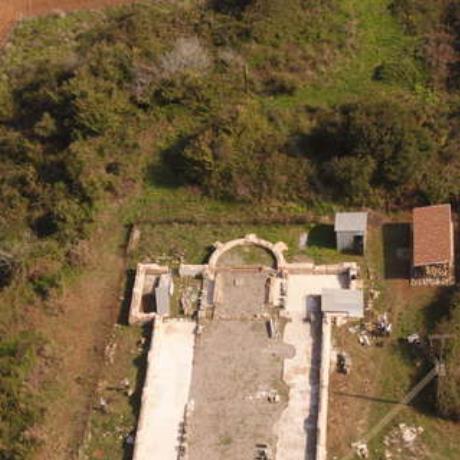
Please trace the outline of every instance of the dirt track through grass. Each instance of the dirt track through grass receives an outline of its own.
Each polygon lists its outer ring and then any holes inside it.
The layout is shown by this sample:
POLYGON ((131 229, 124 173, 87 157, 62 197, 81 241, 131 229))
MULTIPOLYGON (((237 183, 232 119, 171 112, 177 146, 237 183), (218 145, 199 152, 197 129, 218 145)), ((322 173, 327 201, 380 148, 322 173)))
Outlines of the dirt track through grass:
POLYGON ((113 213, 102 217, 89 242, 91 255, 84 273, 73 281, 69 280, 64 289, 63 295, 54 301, 48 314, 35 311, 33 320, 35 329, 50 339, 51 345, 56 354, 56 366, 50 370, 47 392, 47 411, 43 428, 43 444, 34 457, 38 459, 59 460, 77 458, 78 449, 83 437, 102 363, 106 344, 120 313, 120 304, 119 297, 125 269, 123 242, 125 235, 122 225, 116 226, 113 213))

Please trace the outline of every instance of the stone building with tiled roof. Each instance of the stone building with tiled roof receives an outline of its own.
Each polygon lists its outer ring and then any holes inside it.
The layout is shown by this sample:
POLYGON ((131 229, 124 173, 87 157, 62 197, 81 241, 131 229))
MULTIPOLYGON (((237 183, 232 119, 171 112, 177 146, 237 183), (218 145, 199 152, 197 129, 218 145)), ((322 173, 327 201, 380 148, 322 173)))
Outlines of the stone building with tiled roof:
POLYGON ((454 234, 451 210, 451 206, 448 204, 437 205, 417 208, 413 208, 412 241, 413 245, 411 279, 411 284, 415 286, 422 285, 446 285, 453 284, 454 280, 454 234))

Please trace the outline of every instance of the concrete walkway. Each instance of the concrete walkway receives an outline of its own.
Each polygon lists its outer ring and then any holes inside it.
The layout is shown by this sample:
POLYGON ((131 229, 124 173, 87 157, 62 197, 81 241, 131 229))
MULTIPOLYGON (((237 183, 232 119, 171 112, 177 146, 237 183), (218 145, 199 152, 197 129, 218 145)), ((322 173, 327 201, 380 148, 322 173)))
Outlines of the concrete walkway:
POLYGON ((195 323, 190 321, 176 320, 161 321, 158 317, 155 321, 151 347, 148 356, 147 374, 142 396, 142 407, 136 436, 133 460, 177 460, 178 454, 178 440, 181 424, 183 422, 185 409, 189 396, 194 348, 194 336, 195 323))
POLYGON ((284 360, 283 379, 289 387, 289 402, 278 423, 277 429, 278 439, 276 455, 276 460, 315 460, 316 433, 318 412, 319 388, 319 370, 321 351, 321 318, 318 312, 315 316, 314 311, 319 309, 319 296, 323 288, 341 288, 340 277, 336 275, 300 275, 288 275, 286 314, 291 320, 286 326, 283 338, 284 342, 294 347, 296 351, 294 358, 284 360), (307 309, 313 310, 312 322, 307 322, 307 309))

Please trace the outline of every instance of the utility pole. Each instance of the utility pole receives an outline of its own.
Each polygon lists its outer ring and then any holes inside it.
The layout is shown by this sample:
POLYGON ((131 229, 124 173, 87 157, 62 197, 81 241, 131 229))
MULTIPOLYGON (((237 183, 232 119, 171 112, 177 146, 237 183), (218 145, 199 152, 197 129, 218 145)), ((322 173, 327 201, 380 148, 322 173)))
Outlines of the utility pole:
POLYGON ((248 65, 246 64, 245 63, 243 68, 244 82, 244 87, 245 93, 248 93, 249 88, 248 75, 249 74, 248 65))
MULTIPOLYGON (((433 334, 428 337, 430 345, 430 351, 432 354, 435 364, 438 368, 438 374, 439 378, 445 377, 446 373, 444 361, 444 354, 446 343, 446 341, 454 337, 454 334, 433 334), (439 343, 439 347, 437 351, 435 349, 435 343, 439 343)), ((436 397, 439 401, 439 383, 436 389, 436 397)))

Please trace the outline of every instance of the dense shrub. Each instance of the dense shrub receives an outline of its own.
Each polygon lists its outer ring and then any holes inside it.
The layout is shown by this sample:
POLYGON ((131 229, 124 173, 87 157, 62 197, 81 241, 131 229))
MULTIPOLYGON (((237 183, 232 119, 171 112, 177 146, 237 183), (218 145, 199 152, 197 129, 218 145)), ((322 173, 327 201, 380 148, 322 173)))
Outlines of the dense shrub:
POLYGON ((436 89, 453 88, 458 88, 459 50, 460 28, 458 27, 460 22, 460 6, 458 2, 449 0, 395 0, 390 4, 390 9, 408 33, 418 38, 418 52, 423 59, 432 84, 436 89))
POLYGON ((254 201, 274 199, 296 200, 312 197, 312 168, 307 159, 288 155, 284 146, 282 137, 275 131, 267 118, 254 107, 239 107, 236 112, 226 115, 191 137, 185 148, 181 149, 178 155, 172 157, 172 165, 180 171, 185 179, 201 186, 207 193, 221 198, 254 201))
POLYGON ((344 106, 321 117, 318 125, 310 135, 310 147, 314 152, 317 159, 322 163, 326 178, 332 181, 348 199, 364 205, 363 196, 370 196, 367 186, 397 201, 407 193, 415 192, 419 188, 423 166, 431 161, 433 156, 432 132, 418 120, 415 113, 401 105, 391 101, 362 102, 344 106))
POLYGON ((279 74, 275 74, 267 79, 264 83, 265 92, 272 95, 278 95, 282 94, 293 95, 298 87, 300 86, 299 82, 291 75, 279 74))
POLYGON ((351 204, 360 205, 365 205, 374 204, 374 190, 371 184, 374 173, 375 175, 376 164, 375 160, 370 156, 345 156, 343 157, 335 157, 325 165, 325 176, 330 178, 331 182, 336 186, 342 199, 351 204))
POLYGON ((14 274, 15 268, 15 262, 12 256, 5 252, 0 250, 0 290, 10 284, 12 280, 14 274))
POLYGON ((414 62, 413 59, 402 57, 399 60, 395 61, 386 62, 376 67, 374 73, 374 79, 382 82, 396 85, 402 87, 407 87, 412 90, 414 88, 419 84, 423 83, 423 76, 421 71, 414 62))
POLYGON ((224 13, 235 15, 239 15, 244 12, 244 10, 255 0, 209 0, 209 7, 219 12, 224 13))
POLYGON ((31 433, 30 428, 41 419, 42 411, 37 402, 31 395, 24 383, 35 361, 35 351, 39 340, 31 334, 22 334, 13 339, 0 339, 0 412, 2 416, 0 420, 0 459, 25 459, 30 449, 37 441, 31 433), (5 417, 5 413, 11 415, 5 417))
POLYGON ((393 0, 390 4, 390 9, 395 16, 399 19, 401 23, 410 34, 418 35, 426 33, 430 31, 440 23, 442 19, 446 5, 450 2, 446 0, 393 0))

